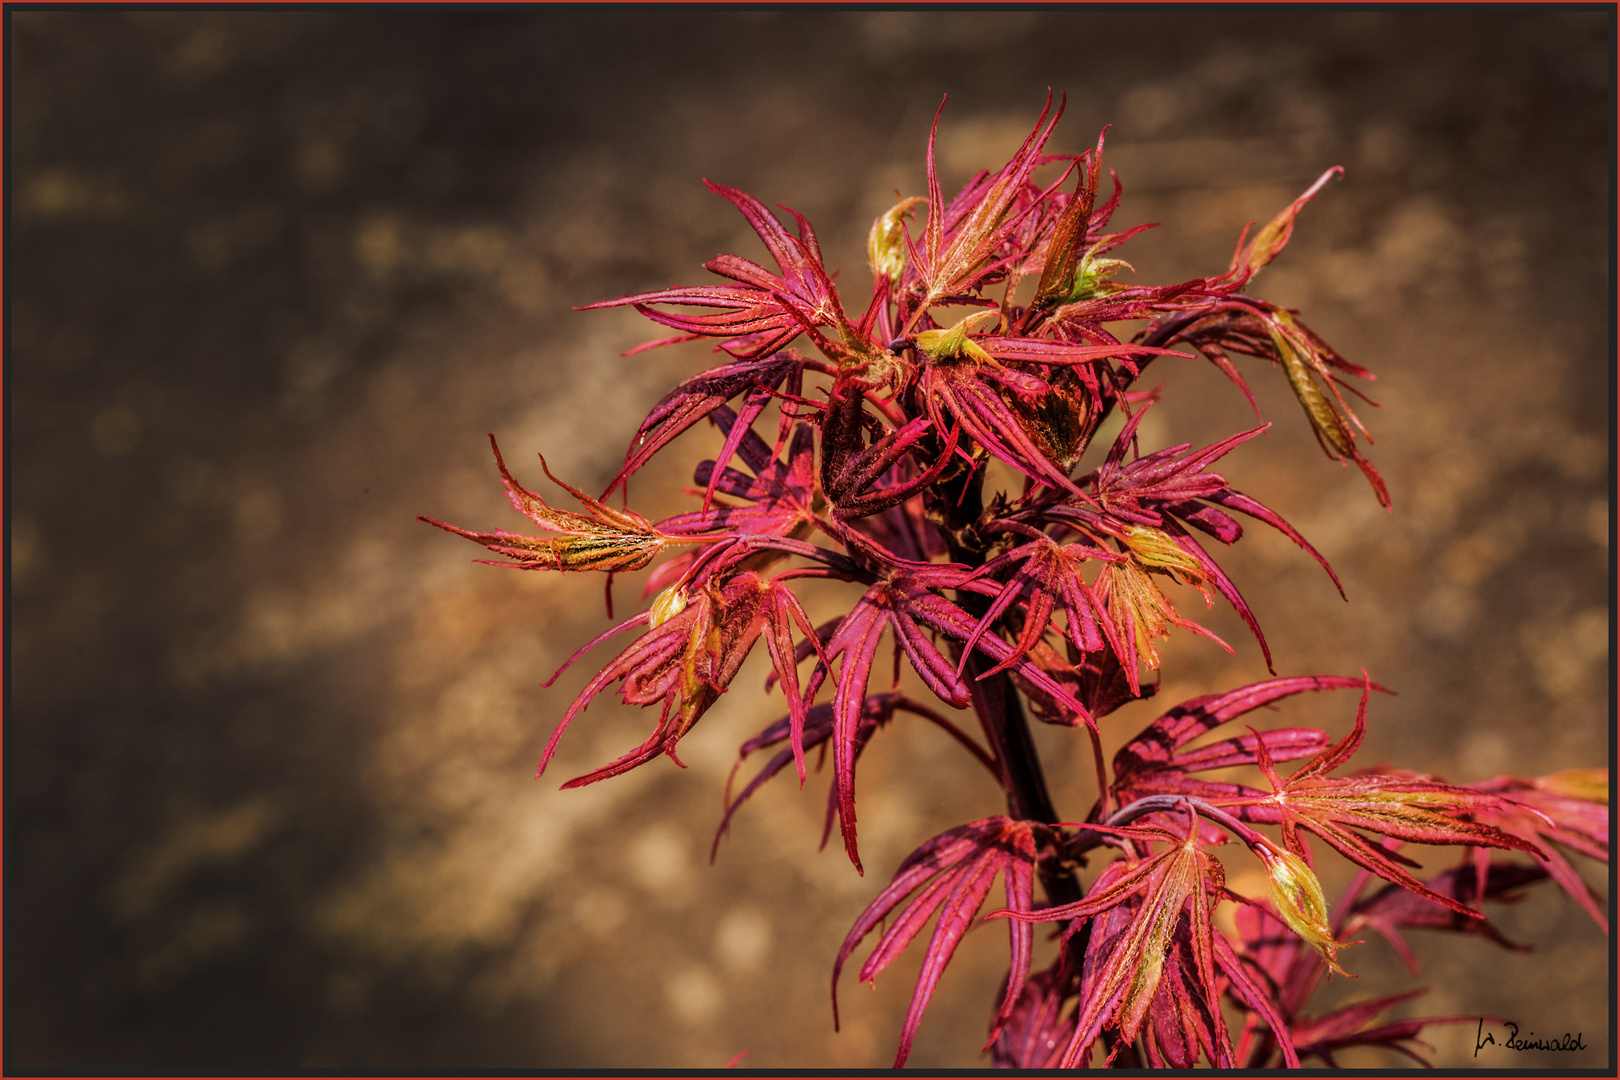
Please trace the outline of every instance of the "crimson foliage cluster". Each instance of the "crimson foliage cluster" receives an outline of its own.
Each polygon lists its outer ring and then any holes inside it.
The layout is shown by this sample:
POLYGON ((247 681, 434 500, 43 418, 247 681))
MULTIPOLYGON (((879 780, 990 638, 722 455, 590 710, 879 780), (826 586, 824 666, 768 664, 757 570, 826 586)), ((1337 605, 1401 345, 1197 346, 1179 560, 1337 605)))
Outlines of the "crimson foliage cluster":
POLYGON ((870 740, 899 714, 942 727, 1006 793, 1007 813, 954 828, 919 845, 855 922, 834 964, 835 1017, 838 972, 865 940, 877 938, 858 975, 871 981, 934 922, 895 1060, 902 1065, 941 974, 1000 878, 1010 966, 986 1045, 999 1067, 1085 1067, 1097 1052, 1114 1067, 1289 1067, 1363 1044, 1409 1053, 1424 1025, 1459 1019, 1379 1020, 1410 993, 1313 1014, 1309 1000, 1350 938, 1369 929, 1384 935, 1417 970, 1402 931, 1416 927, 1498 936, 1478 908, 1537 880, 1555 879, 1607 930, 1605 907, 1560 850, 1608 859, 1607 770, 1461 784, 1390 768, 1341 774, 1361 741, 1373 681, 1363 675, 1282 677, 1175 704, 1104 761, 1098 727, 1124 703, 1154 694, 1159 642, 1173 626, 1214 637, 1178 612, 1160 585, 1175 580, 1231 604, 1276 669, 1257 619, 1208 548, 1238 542, 1244 517, 1284 533, 1337 580, 1324 558, 1277 513, 1231 486, 1212 466, 1265 425, 1204 446, 1140 447, 1138 426, 1159 392, 1136 389, 1148 365, 1203 356, 1248 394, 1235 354, 1279 366, 1328 457, 1356 464, 1387 508, 1387 487, 1361 449, 1367 433, 1346 398, 1351 379, 1369 379, 1289 311, 1249 293, 1251 281, 1288 243, 1297 214, 1340 170, 1332 168, 1264 227, 1241 238, 1229 267, 1215 275, 1157 287, 1121 282, 1114 249, 1148 226, 1108 231, 1122 188, 1101 199, 1103 141, 1077 157, 1043 152, 1063 107, 1048 107, 1012 160, 944 199, 929 135, 926 195, 903 199, 875 220, 868 240, 872 285, 865 311, 852 317, 833 283, 811 224, 791 209, 792 231, 751 195, 711 183, 756 229, 777 269, 727 253, 705 264, 721 283, 659 290, 590 306, 629 305, 676 333, 633 349, 717 338, 721 362, 673 388, 634 433, 622 470, 599 500, 562 483, 584 512, 556 509, 498 465, 513 506, 553 536, 454 530, 527 569, 608 573, 634 571, 677 549, 647 580, 648 607, 582 648, 634 631, 636 638, 590 680, 547 743, 542 771, 572 720, 614 683, 626 703, 658 707, 657 727, 639 747, 564 786, 590 784, 668 754, 716 702, 762 638, 787 712, 741 747, 741 758, 776 748, 762 769, 729 802, 722 828, 752 793, 791 765, 803 784, 809 750, 832 753, 828 818, 858 870, 856 763, 870 740), (657 523, 606 501, 673 438, 706 419, 724 442, 695 472, 697 508, 657 523), (1052 804, 1029 730, 1029 717, 1089 735, 1098 797, 1081 820, 1065 821, 1052 804), (1302 692, 1359 690, 1353 729, 1340 741, 1309 727, 1258 730, 1234 723, 1262 706, 1302 692), (866 588, 847 614, 813 626, 799 595, 830 578, 866 588), (1225 844, 1257 860, 1271 884, 1267 897, 1234 892, 1209 848, 1225 844), (1325 846, 1360 869, 1331 911, 1313 867, 1325 846), (1460 863, 1427 879, 1400 848, 1411 843, 1459 847, 1460 863), (1034 923, 1059 923, 1062 943, 1046 968, 1032 972, 1034 923), (940 702, 921 702, 900 689, 901 655, 940 702), (1017 491, 986 490, 992 459, 1018 477, 1017 491), (1256 766, 1261 787, 1208 775, 1235 766, 1256 766), (1095 468, 1075 472, 1112 419, 1095 468), (1230 934, 1214 918, 1220 904, 1235 905, 1230 934), (894 667, 879 661, 885 631, 894 641, 894 667))

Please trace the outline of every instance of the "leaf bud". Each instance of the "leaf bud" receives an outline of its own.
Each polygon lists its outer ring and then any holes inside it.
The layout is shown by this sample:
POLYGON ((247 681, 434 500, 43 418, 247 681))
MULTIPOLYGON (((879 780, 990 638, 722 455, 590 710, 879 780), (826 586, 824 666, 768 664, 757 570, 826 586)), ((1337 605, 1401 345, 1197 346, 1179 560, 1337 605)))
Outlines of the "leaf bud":
POLYGON ((997 364, 994 358, 980 346, 969 339, 968 334, 985 324, 1000 318, 1000 313, 993 308, 972 313, 949 328, 928 330, 916 334, 916 346, 934 360, 954 359, 964 355, 985 364, 997 364))
POLYGON ((918 205, 926 203, 926 198, 917 196, 903 199, 874 220, 868 239, 869 264, 875 277, 886 278, 892 283, 898 285, 907 261, 907 252, 904 237, 904 221, 918 205))
POLYGON ((1278 913, 1288 926, 1320 953, 1333 971, 1348 975, 1336 962, 1336 953, 1343 945, 1334 940, 1327 916, 1327 905, 1319 880, 1304 860, 1289 852, 1264 846, 1255 849, 1265 867, 1270 883, 1271 900, 1278 913))
POLYGON ((1122 268, 1136 269, 1124 260, 1097 258, 1095 247, 1081 259, 1075 269, 1073 280, 1067 294, 1063 298, 1064 302, 1073 303, 1102 297, 1126 288, 1124 284, 1112 281, 1113 276, 1122 268))
POLYGON ((676 584, 662 591, 655 599, 650 609, 649 628, 656 628, 682 612, 687 607, 687 597, 683 586, 676 584))

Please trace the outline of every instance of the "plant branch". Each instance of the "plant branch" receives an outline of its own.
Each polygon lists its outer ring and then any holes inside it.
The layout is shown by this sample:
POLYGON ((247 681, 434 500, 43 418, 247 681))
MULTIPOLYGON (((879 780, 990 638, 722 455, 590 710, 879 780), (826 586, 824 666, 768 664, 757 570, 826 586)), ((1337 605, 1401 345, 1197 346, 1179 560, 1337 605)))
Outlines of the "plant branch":
MULTIPOLYGON (((990 658, 976 651, 968 658, 967 671, 972 702, 993 754, 1001 762, 1009 813, 1012 817, 1053 825, 1060 820, 1050 795, 1022 703, 1009 675, 1005 671, 981 678, 992 665, 990 658)), ((952 560, 971 566, 983 565, 984 552, 960 543, 960 532, 981 517, 984 469, 978 468, 960 479, 960 491, 945 491, 951 497, 944 531, 952 560)), ((1037 872, 1051 904, 1073 903, 1083 898, 1083 889, 1073 872, 1043 862, 1037 872)), ((971 592, 959 591, 958 603, 978 619, 989 610, 989 598, 971 592)))

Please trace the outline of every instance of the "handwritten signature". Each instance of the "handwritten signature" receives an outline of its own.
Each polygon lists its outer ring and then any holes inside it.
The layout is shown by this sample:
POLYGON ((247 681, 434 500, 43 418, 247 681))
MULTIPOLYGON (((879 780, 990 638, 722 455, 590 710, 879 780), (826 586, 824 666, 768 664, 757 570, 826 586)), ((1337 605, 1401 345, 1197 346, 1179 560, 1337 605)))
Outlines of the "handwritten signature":
POLYGON ((1532 1030, 1527 1038, 1521 1038, 1519 1025, 1507 1021, 1504 1025, 1512 1030, 1499 1044, 1493 1034, 1483 1031, 1483 1018, 1477 1031, 1474 1056, 1478 1057, 1480 1048, 1490 1045, 1499 1045, 1506 1049, 1517 1050, 1570 1051, 1586 1049, 1581 1033, 1565 1033, 1561 1036, 1552 1038, 1538 1038, 1532 1030))

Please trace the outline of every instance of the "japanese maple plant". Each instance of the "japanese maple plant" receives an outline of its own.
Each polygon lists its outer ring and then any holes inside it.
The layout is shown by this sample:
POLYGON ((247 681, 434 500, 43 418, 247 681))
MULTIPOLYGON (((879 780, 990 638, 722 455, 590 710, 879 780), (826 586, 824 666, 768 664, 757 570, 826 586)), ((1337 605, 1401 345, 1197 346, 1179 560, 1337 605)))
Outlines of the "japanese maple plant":
POLYGON ((1387 487, 1361 449, 1367 433, 1345 395, 1373 375, 1340 356, 1293 312, 1256 296, 1251 283, 1288 243, 1297 215, 1341 169, 1330 169, 1264 227, 1240 237, 1230 265, 1215 275, 1156 287, 1122 281, 1116 249, 1147 226, 1109 231, 1122 188, 1101 192, 1103 141, 1079 156, 1044 152, 1059 115, 1050 103, 1010 161, 944 198, 929 134, 925 195, 905 198, 876 218, 869 235, 870 292, 859 315, 837 291, 810 222, 783 207, 792 227, 748 193, 710 183, 756 230, 776 268, 724 253, 704 265, 722 280, 589 304, 632 307, 675 333, 633 350, 715 338, 720 362, 671 389, 632 435, 622 468, 599 500, 550 475, 582 508, 561 510, 521 484, 494 454, 513 507, 552 536, 470 531, 433 521, 530 570, 605 572, 611 617, 613 575, 650 566, 645 609, 598 636, 575 659, 618 634, 635 637, 586 684, 545 746, 542 773, 572 721, 613 684, 626 703, 657 709, 657 726, 640 746, 563 787, 592 784, 667 755, 720 698, 762 638, 786 712, 740 748, 773 754, 728 802, 722 826, 763 783, 831 747, 828 819, 858 871, 857 764, 868 742, 900 714, 941 727, 1005 793, 1006 813, 955 827, 918 845, 855 921, 833 964, 834 1020, 839 970, 874 936, 858 977, 872 981, 933 924, 894 1060, 902 1066, 943 971, 980 915, 1007 925, 1010 968, 987 1029, 990 1060, 1006 1067, 1259 1067, 1326 1062, 1347 1046, 1383 1045, 1415 1057, 1422 1027, 1461 1018, 1380 1020, 1413 992, 1315 1012, 1310 999, 1358 933, 1378 931, 1417 969, 1402 932, 1417 927, 1476 933, 1505 944, 1479 910, 1537 880, 1554 879, 1607 931, 1605 907, 1564 853, 1608 859, 1607 770, 1453 784, 1421 772, 1353 766, 1376 685, 1366 674, 1284 676, 1174 704, 1105 760, 1099 729, 1122 704, 1154 694, 1159 642, 1173 627, 1215 637, 1177 611, 1160 584, 1176 580, 1233 606, 1275 674, 1266 640, 1242 594, 1210 553, 1243 537, 1242 517, 1280 531, 1339 582, 1325 559, 1279 515, 1212 471, 1225 454, 1266 430, 1263 424, 1201 448, 1140 446, 1140 423, 1160 391, 1141 388, 1144 373, 1206 358, 1248 396, 1235 355, 1279 366, 1328 457, 1356 465, 1386 508, 1387 487), (720 451, 695 469, 694 509, 656 523, 626 508, 628 481, 677 436, 705 420, 719 432, 720 451), (1031 718, 1086 737, 1095 769, 1096 801, 1077 815, 1054 807, 1030 729, 1031 718), (1346 691, 1347 733, 1250 726, 1262 705, 1318 691, 1346 691), (800 597, 832 579, 865 587, 847 614, 813 626, 800 597), (1358 869, 1331 906, 1313 869, 1328 849, 1358 869), (1228 887, 1222 865, 1249 857, 1270 881, 1266 896, 1228 887), (1452 845, 1458 864, 1430 877, 1403 846, 1452 845), (1049 923, 1062 944, 1045 970, 1031 971, 1037 923, 1049 923), (937 702, 901 689, 901 654, 937 702), (1015 490, 989 490, 990 462, 1001 462, 1015 490), (1094 468, 1076 473, 1095 440, 1094 468))

